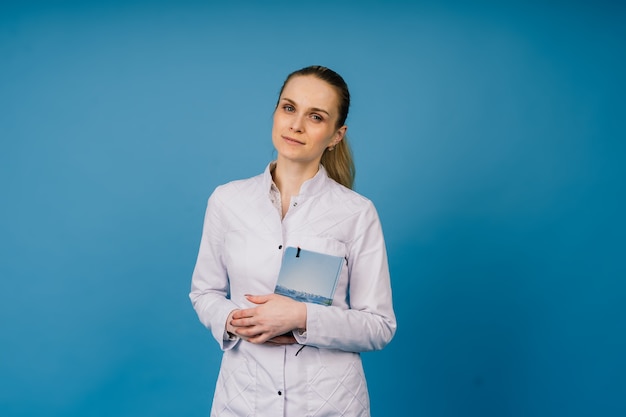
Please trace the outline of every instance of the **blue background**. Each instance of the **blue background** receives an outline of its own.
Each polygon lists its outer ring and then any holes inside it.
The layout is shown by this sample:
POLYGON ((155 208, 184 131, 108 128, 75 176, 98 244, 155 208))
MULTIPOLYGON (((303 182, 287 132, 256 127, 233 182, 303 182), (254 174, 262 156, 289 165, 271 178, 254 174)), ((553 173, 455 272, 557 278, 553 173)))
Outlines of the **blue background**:
POLYGON ((626 416, 626 283, 625 253, 626 9, 611 2, 478 2, 274 2, 265 6, 250 2, 2 2, 0 13, 0 416, 207 416, 220 359, 218 347, 196 318, 187 296, 207 197, 217 184, 259 173, 274 156, 270 135, 272 110, 283 78, 292 70, 318 62, 342 73, 352 89, 353 105, 348 124, 357 164, 357 190, 376 202, 386 234, 399 328, 397 336, 384 351, 364 354, 374 416, 626 416))

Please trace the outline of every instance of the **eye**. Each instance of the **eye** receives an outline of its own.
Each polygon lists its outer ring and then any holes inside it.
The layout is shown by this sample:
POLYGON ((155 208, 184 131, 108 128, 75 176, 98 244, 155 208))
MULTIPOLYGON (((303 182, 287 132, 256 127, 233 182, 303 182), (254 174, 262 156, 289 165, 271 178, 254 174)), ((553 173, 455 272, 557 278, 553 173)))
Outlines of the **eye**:
POLYGON ((291 112, 295 111, 295 107, 290 104, 286 104, 281 107, 287 112, 291 112))
POLYGON ((324 120, 323 117, 318 114, 311 114, 311 116, 310 116, 314 121, 319 122, 323 121, 324 120))

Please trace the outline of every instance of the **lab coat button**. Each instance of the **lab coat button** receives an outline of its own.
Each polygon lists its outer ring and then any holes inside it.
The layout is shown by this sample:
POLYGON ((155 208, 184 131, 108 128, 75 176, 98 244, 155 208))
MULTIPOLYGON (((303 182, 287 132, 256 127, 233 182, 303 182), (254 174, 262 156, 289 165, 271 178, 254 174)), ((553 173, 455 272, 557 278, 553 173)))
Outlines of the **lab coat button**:
POLYGON ((282 391, 279 390, 278 393, 279 397, 280 396, 282 395, 282 391))
POLYGON ((279 244, 278 249, 281 250, 283 246, 281 244, 280 246, 279 244))

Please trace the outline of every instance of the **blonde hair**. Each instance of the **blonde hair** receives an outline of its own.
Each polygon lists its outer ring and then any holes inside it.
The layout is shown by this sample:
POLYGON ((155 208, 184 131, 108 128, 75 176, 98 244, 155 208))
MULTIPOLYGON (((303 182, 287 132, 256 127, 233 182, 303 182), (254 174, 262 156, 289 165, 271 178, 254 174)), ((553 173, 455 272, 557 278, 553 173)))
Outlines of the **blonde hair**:
MULTIPOLYGON (((352 190, 355 176, 355 165, 353 160, 352 151, 345 135, 342 140, 335 146, 333 150, 326 149, 322 155, 321 162, 330 177, 340 184, 352 190)), ((312 75, 326 82, 334 88, 338 96, 338 112, 337 129, 343 126, 347 118, 350 104, 350 94, 347 85, 342 77, 337 73, 326 67, 316 65, 303 68, 288 75, 281 88, 279 94, 280 97, 288 81, 295 76, 303 76, 312 75)))
POLYGON ((351 189, 353 188, 355 173, 355 167, 351 150, 346 135, 339 143, 338 141, 333 150, 326 149, 322 155, 321 163, 325 168, 329 176, 338 183, 346 187, 351 189))

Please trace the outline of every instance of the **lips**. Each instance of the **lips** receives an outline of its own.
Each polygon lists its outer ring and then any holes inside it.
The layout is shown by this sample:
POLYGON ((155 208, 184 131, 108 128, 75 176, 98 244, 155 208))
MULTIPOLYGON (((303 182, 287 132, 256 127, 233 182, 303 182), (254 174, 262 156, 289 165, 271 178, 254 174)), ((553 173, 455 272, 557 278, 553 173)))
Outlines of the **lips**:
POLYGON ((298 140, 287 136, 282 136, 283 139, 288 143, 290 143, 304 145, 304 142, 298 140))

